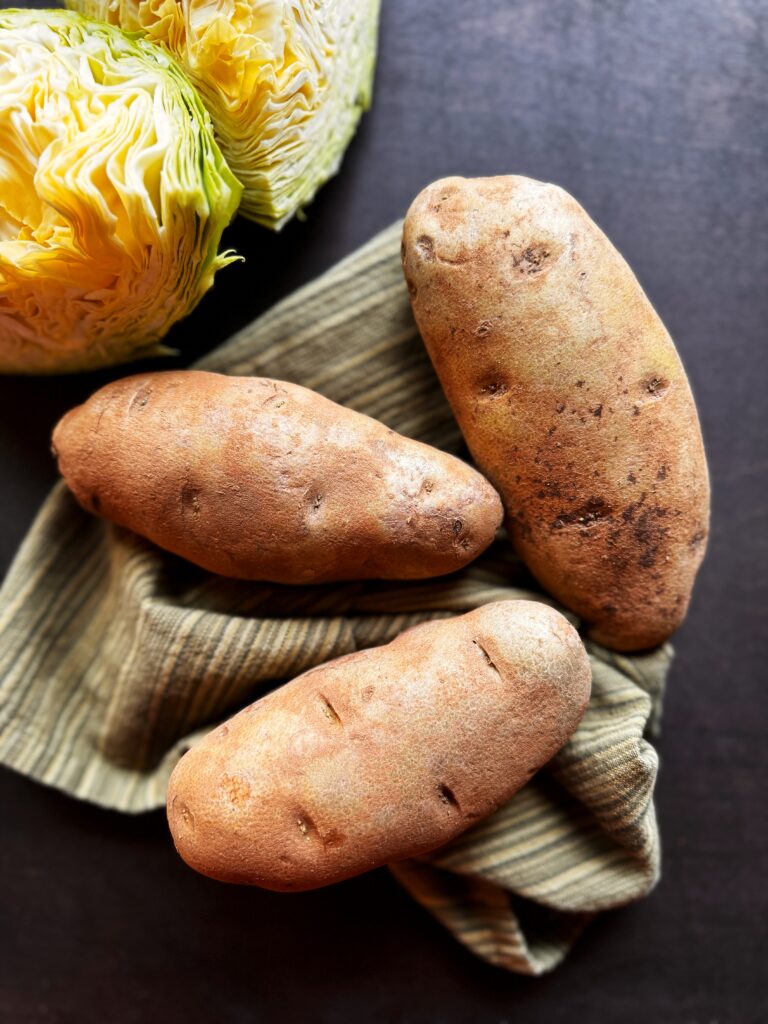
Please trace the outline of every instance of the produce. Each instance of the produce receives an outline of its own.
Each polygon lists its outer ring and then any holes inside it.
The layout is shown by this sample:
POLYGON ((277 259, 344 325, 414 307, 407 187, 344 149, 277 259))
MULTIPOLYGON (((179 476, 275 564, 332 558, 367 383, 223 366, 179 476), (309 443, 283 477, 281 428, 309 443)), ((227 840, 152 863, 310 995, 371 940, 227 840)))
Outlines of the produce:
POLYGON ((407 631, 385 646, 351 654, 315 668, 248 707, 197 743, 175 767, 168 789, 168 819, 177 850, 190 866, 212 878, 280 890, 302 890, 332 883, 394 860, 420 855, 447 842, 506 802, 567 740, 581 718, 590 694, 591 665, 577 633, 560 614, 539 602, 507 601, 489 604, 460 617, 429 622, 407 631))
POLYGON ((554 186, 512 176, 471 180, 450 177, 430 185, 415 200, 406 218, 403 240, 404 268, 417 324, 474 459, 503 496, 509 530, 522 557, 546 589, 591 624, 593 638, 619 651, 647 648, 662 642, 682 622, 707 541, 709 511, 708 473, 696 410, 685 373, 671 339, 623 258, 570 195, 554 186))
POLYGON ((336 172, 362 112, 370 104, 375 56, 379 0, 162 0, 66 0, 68 6, 143 35, 147 40, 166 49, 179 61, 211 113, 219 142, 229 164, 245 188, 240 212, 267 226, 279 228, 313 197, 317 189, 336 172))
POLYGON ((129 37, 116 29, 65 11, 0 10, 0 372, 39 373, 90 369, 151 353, 173 323, 190 312, 231 257, 217 254, 221 233, 237 207, 241 188, 223 161, 202 103, 175 64, 159 49, 129 37))
POLYGON ((397 434, 380 423, 294 384, 258 378, 230 377, 196 370, 137 375, 111 383, 64 417, 54 430, 53 445, 64 478, 82 507, 131 529, 208 570, 228 576, 295 584, 361 578, 420 578, 451 572, 468 563, 490 544, 503 515, 499 496, 478 472, 454 457, 397 434))

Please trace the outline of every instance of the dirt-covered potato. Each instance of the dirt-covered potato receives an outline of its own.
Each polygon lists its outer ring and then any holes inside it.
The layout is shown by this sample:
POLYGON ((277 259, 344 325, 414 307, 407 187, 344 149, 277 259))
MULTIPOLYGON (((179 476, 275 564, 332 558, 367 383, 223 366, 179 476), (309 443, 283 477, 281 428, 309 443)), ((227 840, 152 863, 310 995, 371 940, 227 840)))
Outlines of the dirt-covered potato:
POLYGON ((708 475, 695 404, 675 346, 624 259, 571 196, 556 186, 511 176, 471 180, 450 177, 428 186, 413 202, 404 227, 403 261, 414 313, 427 349, 474 458, 503 496, 509 530, 521 555, 545 588, 592 624, 592 637, 617 650, 643 649, 661 643, 682 622, 707 541, 709 511, 708 475))
POLYGON ((520 601, 491 603, 463 616, 426 623, 403 633, 388 645, 348 655, 309 671, 244 710, 204 738, 176 765, 168 789, 168 820, 179 854, 195 869, 216 879, 287 891, 308 889, 335 882, 391 861, 421 854, 445 843, 502 805, 564 744, 580 720, 590 695, 591 665, 577 633, 564 617, 544 604, 520 601))
POLYGON ((230 377, 195 370, 134 375, 108 385, 61 419, 53 434, 53 447, 66 482, 82 507, 145 536, 160 546, 221 575, 291 584, 366 578, 422 578, 452 572, 471 561, 490 544, 504 514, 497 493, 479 473, 458 459, 396 433, 382 424, 295 384, 259 378, 230 377))

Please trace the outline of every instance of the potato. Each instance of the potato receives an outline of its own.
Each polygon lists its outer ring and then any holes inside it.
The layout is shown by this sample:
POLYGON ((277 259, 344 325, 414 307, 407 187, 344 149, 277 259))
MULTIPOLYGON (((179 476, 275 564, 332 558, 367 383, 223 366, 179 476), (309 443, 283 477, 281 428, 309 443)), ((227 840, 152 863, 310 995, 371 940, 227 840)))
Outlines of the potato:
POLYGON ((489 545, 504 515, 498 495, 479 473, 458 459, 395 433, 380 423, 294 384, 259 378, 230 377, 196 370, 135 375, 109 384, 63 418, 54 430, 53 445, 62 475, 82 507, 145 536, 159 546, 224 576, 293 584, 361 578, 423 578, 451 572, 467 564, 489 545))
POLYGON ((445 843, 506 802, 562 746, 578 724, 590 696, 591 665, 577 633, 562 615, 541 603, 508 600, 486 605, 463 616, 429 622, 408 630, 387 645, 348 655, 313 669, 240 712, 193 747, 175 767, 168 788, 168 819, 177 849, 188 865, 213 878, 283 891, 308 889, 335 882, 392 861, 420 855, 445 843))
POLYGON ((499 490, 507 512, 507 526, 519 553, 545 588, 590 623, 592 637, 617 651, 649 648, 666 639, 684 618, 708 533, 709 489, 706 462, 695 405, 674 344, 624 260, 575 200, 560 188, 517 176, 469 180, 451 177, 432 184, 417 197, 406 216, 403 240, 404 268, 417 325, 475 461, 499 490))

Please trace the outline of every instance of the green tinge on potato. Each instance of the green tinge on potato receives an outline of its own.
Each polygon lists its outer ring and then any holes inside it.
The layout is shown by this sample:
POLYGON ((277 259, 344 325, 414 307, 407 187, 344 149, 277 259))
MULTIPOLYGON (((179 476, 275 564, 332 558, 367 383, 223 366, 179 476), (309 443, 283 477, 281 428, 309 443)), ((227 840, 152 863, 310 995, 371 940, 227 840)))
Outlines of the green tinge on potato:
POLYGON ((540 602, 507 601, 489 604, 462 616, 426 623, 405 632, 389 644, 349 655, 310 670, 234 716, 195 745, 176 766, 168 786, 168 820, 178 852, 192 868, 216 879, 284 891, 308 889, 336 882, 389 862, 422 854, 444 844, 502 805, 561 748, 576 727, 589 700, 591 665, 577 633, 562 615, 540 602))
POLYGON ((519 553, 545 588, 591 624, 593 638, 617 650, 644 649, 664 641, 683 620, 708 534, 710 484, 695 403, 674 344, 625 261, 575 200, 558 187, 514 176, 480 179, 449 178, 433 183, 416 198, 406 217, 403 240, 404 268, 417 325, 475 461, 500 492, 507 514, 507 525, 519 553))
POLYGON ((108 384, 61 420, 54 431, 53 445, 62 475, 80 504, 88 510, 143 535, 160 546, 211 571, 231 577, 295 584, 371 578, 398 579, 430 577, 458 570, 482 552, 491 542, 504 514, 498 494, 480 474, 459 459, 399 435, 382 424, 297 385, 263 378, 230 377, 197 370, 141 374, 108 384))

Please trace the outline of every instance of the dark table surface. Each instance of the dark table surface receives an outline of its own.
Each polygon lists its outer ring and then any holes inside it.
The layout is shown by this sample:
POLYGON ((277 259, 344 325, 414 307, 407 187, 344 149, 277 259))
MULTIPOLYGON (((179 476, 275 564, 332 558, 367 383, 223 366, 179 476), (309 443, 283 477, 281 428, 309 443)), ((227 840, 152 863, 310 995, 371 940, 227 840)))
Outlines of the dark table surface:
MULTIPOLYGON (((754 1024, 768 1019, 765 960, 768 914, 764 662, 766 633, 766 326, 768 310, 768 73, 768 4, 760 0, 384 0, 376 97, 337 179, 325 188, 302 222, 293 223, 277 238, 246 222, 235 223, 224 239, 248 257, 222 274, 215 289, 171 337, 189 361, 400 216, 421 186, 444 174, 520 173, 560 183, 582 202, 629 260, 677 342, 699 403, 714 485, 714 524, 709 551, 677 649, 666 705, 658 804, 664 851, 662 883, 647 900, 598 919, 560 970, 539 980, 511 976, 471 958, 381 870, 325 891, 289 897, 219 885, 195 875, 175 856, 161 813, 131 819, 86 806, 3 770, 0 774, 0 1018, 3 1024, 173 1022, 406 1022, 410 1024, 653 1021, 687 1024, 754 1024)), ((0 567, 5 570, 55 476, 47 439, 55 419, 115 373, 59 379, 0 379, 0 567)))

